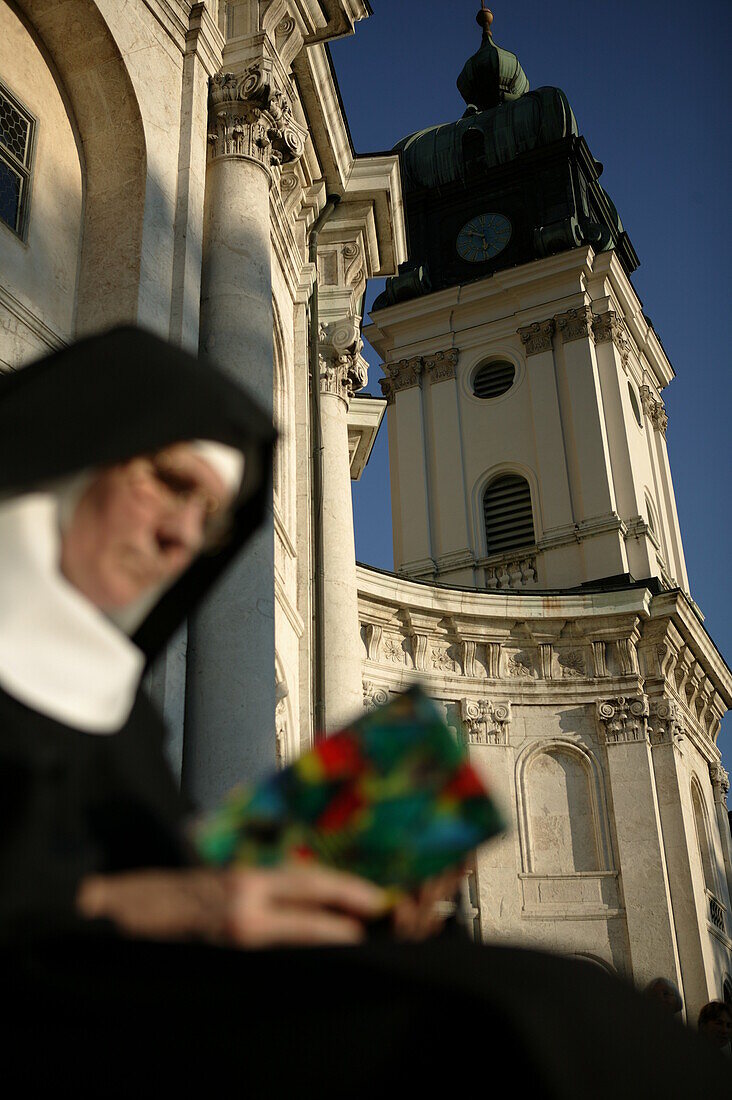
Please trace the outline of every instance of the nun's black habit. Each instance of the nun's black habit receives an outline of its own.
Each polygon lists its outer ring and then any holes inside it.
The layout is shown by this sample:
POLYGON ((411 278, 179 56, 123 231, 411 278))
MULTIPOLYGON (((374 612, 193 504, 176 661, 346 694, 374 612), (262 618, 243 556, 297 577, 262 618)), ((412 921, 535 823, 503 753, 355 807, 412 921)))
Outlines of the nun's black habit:
MULTIPOLYGON (((358 948, 245 951, 124 940, 103 922, 83 923, 74 916, 74 899, 80 880, 91 873, 184 866, 192 860, 182 833, 186 809, 164 761, 162 723, 141 691, 120 731, 100 737, 53 718, 0 688, 0 960, 10 1024, 5 1069, 26 1044, 34 1051, 24 1064, 25 1094, 32 1085, 62 1080, 83 1095, 108 1096, 185 1086, 188 1092, 233 1087, 252 1097, 359 1097, 405 1088, 424 1090, 447 1078, 451 1091, 490 1093, 501 1086, 521 1095, 569 1098, 685 1097, 721 1091, 727 1076, 723 1059, 630 990, 593 966, 511 949, 477 947, 461 937, 444 937, 423 945, 400 945, 381 938, 358 948)), ((182 441, 209 440, 235 447, 245 456, 245 472, 234 515, 232 536, 218 553, 201 556, 145 619, 132 640, 149 660, 162 647, 254 531, 266 507, 273 436, 270 424, 233 383, 213 368, 136 330, 125 329, 81 343, 0 381, 0 498, 18 498, 90 468, 112 464, 182 441)))

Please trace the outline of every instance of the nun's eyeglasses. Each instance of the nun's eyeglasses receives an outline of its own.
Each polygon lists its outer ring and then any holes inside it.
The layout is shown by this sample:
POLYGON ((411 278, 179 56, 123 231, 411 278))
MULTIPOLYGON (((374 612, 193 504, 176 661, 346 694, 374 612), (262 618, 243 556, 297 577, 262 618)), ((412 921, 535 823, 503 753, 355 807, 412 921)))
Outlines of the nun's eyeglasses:
POLYGON ((230 532, 230 517, 222 507, 221 501, 213 494, 200 487, 193 476, 183 467, 168 455, 160 454, 137 460, 134 482, 138 487, 154 494, 159 502, 172 511, 180 512, 193 504, 203 519, 204 551, 217 550, 224 544, 230 532))

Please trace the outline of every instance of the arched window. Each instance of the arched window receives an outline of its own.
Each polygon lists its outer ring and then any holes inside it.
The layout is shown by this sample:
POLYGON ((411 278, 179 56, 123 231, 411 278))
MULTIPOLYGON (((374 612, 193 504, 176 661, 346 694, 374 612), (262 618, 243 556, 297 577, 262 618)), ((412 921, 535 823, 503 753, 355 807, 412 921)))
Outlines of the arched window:
POLYGON ((563 875, 600 870, 596 824, 588 771, 577 754, 559 749, 552 749, 538 753, 529 766, 527 780, 527 794, 530 841, 532 852, 532 869, 534 873, 563 875))
POLYGON ((507 474, 497 478, 488 485, 484 495, 484 512, 487 552, 491 555, 534 545, 535 539, 531 493, 528 482, 517 474, 507 474))
POLYGON ((710 893, 716 894, 716 881, 714 873, 705 813, 702 794, 696 781, 692 780, 691 788, 692 800, 700 859, 703 871, 705 886, 710 893))

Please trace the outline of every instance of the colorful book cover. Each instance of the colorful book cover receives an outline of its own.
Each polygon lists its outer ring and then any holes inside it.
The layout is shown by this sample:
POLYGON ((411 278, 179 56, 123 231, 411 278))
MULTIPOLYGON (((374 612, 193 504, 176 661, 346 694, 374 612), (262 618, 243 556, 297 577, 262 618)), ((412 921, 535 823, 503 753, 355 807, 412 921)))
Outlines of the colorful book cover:
POLYGON ((349 728, 320 742, 314 749, 252 790, 237 788, 196 830, 196 843, 203 861, 220 866, 239 864, 271 867, 292 858, 310 858, 361 876, 387 887, 410 888, 461 862, 465 855, 503 828, 501 817, 483 782, 469 764, 464 744, 445 723, 436 705, 417 686, 355 722, 349 728))

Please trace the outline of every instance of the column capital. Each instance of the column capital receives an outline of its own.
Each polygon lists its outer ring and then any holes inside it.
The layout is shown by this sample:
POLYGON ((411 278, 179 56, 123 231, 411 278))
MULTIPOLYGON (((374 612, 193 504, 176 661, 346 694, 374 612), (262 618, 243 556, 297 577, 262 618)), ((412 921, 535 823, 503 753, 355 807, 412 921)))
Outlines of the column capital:
POLYGON ((715 761, 709 764, 710 779, 712 784, 715 802, 719 802, 726 808, 726 802, 730 787, 730 778, 729 774, 723 766, 720 761, 715 761))
POLYGON ((639 389, 643 410, 649 418, 655 429, 659 431, 665 436, 668 424, 668 418, 663 401, 655 398, 651 387, 644 383, 639 389))
POLYGON ((254 161, 267 170, 272 166, 298 160, 304 152, 307 130, 295 120, 291 101, 286 92, 276 87, 273 78, 273 63, 262 57, 239 74, 221 70, 211 78, 209 86, 209 110, 208 141, 209 161, 224 156, 235 156, 254 161))
POLYGON ((460 349, 451 348, 423 355, 406 358, 390 364, 383 364, 382 368, 387 376, 379 381, 383 394, 387 399, 389 405, 393 404, 396 394, 402 390, 420 385, 423 378, 432 384, 455 378, 460 349))
POLYGON ((650 704, 650 714, 648 725, 652 745, 671 744, 679 748, 684 740, 685 726, 682 710, 673 700, 664 697, 659 699, 652 700, 650 704))
POLYGON ((509 742, 509 729, 512 715, 510 700, 496 703, 484 698, 479 700, 462 699, 460 703, 460 714, 469 744, 506 746, 509 742))
POLYGON ((598 722, 606 744, 609 745, 648 741, 648 727, 649 705, 646 695, 623 696, 608 700, 598 701, 596 706, 598 722))
POLYGON ((582 306, 557 315, 554 319, 560 336, 564 344, 581 339, 588 338, 594 342, 593 319, 593 314, 590 306, 582 306))
POLYGON ((522 341, 526 356, 531 356, 552 350, 552 339, 557 327, 554 319, 549 319, 544 321, 535 323, 518 329, 518 334, 522 341))
POLYGON ((342 399, 347 406, 354 394, 365 387, 368 381, 368 365, 361 353, 363 346, 360 332, 361 318, 347 317, 337 321, 320 324, 319 340, 320 386, 322 393, 336 396, 342 399))
POLYGON ((603 314, 594 316, 592 327, 594 338, 597 344, 608 342, 612 342, 621 356, 623 363, 627 365, 630 351, 630 344, 623 320, 617 316, 616 311, 609 310, 603 314))

